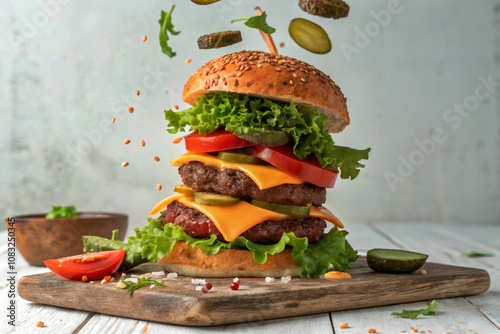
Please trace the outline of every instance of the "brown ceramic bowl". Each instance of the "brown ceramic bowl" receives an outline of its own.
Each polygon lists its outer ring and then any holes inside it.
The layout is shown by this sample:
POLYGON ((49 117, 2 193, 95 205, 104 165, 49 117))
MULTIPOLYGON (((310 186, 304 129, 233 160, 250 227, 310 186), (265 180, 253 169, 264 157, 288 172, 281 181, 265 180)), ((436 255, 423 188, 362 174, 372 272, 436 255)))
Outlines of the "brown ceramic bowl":
MULTIPOLYGON (((126 235, 128 224, 128 216, 123 214, 95 212, 80 212, 78 217, 72 218, 64 218, 46 219, 44 214, 30 214, 14 216, 15 220, 15 237, 16 247, 21 254, 30 265, 40 266, 44 266, 43 260, 57 258, 84 253, 83 252, 82 236, 89 235, 111 238, 113 230, 119 229, 118 238, 122 241, 126 235)), ((5 220, 7 228, 11 228, 12 221, 12 217, 5 220)))

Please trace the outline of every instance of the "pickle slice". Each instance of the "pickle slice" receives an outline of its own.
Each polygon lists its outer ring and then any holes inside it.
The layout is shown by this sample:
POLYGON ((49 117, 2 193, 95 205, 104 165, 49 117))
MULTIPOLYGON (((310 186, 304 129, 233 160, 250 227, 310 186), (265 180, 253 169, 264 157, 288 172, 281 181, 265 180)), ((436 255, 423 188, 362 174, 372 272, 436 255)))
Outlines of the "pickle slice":
POLYGON ((228 205, 233 204, 239 201, 240 199, 231 196, 213 193, 203 192, 194 192, 193 195, 193 201, 200 204, 209 205, 228 205))
POLYGON ((247 164, 263 165, 267 165, 267 162, 264 161, 256 157, 249 155, 241 153, 227 152, 219 152, 218 157, 221 161, 222 160, 229 162, 247 164))
POLYGON ((289 142, 290 140, 290 135, 282 131, 275 131, 269 130, 271 131, 259 132, 253 132, 239 136, 239 137, 252 142, 262 145, 270 147, 281 146, 289 142))
POLYGON ((198 38, 197 42, 199 49, 213 49, 230 46, 231 45, 242 41, 241 32, 239 31, 224 31, 220 32, 217 32, 201 36, 198 38))
POLYGON ((327 33, 322 27, 308 20, 300 18, 295 18, 290 22, 289 27, 289 33, 292 38, 298 45, 307 50, 314 53, 319 54, 324 54, 330 52, 331 48, 331 42, 327 33))
POLYGON ((383 249, 377 248, 377 249, 368 250, 366 258, 368 266, 374 271, 384 273, 411 273, 421 268, 425 263, 429 255, 409 251, 393 249, 383 249))
POLYGON ((283 204, 272 203, 264 202, 256 200, 251 200, 251 204, 268 210, 290 215, 306 217, 309 216, 310 210, 310 206, 283 205, 283 204))
POLYGON ((207 5, 212 4, 221 0, 191 0, 191 2, 192 2, 199 5, 207 5))
POLYGON ((174 188, 174 192, 175 192, 187 195, 188 196, 193 196, 194 191, 193 190, 191 187, 184 185, 176 185, 174 188))

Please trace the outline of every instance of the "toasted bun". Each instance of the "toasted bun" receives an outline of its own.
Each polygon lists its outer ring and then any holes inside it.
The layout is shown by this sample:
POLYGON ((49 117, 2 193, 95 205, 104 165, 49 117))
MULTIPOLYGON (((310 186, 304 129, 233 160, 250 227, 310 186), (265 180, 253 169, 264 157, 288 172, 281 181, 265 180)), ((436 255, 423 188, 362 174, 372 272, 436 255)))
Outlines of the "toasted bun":
POLYGON ((284 56, 271 54, 259 51, 241 51, 213 59, 197 70, 186 82, 183 93, 183 100, 192 105, 196 104, 200 96, 210 92, 222 91, 240 93, 281 102, 296 102, 301 109, 312 107, 327 117, 326 129, 330 132, 341 132, 350 122, 346 104, 346 99, 338 86, 325 74, 311 65, 299 60, 284 56))
POLYGON ((244 250, 232 250, 222 249, 217 254, 211 255, 206 255, 200 248, 188 246, 185 242, 179 241, 175 245, 171 252, 165 257, 159 259, 158 262, 164 271, 174 272, 180 275, 194 277, 268 277, 297 276, 300 272, 300 268, 296 266, 293 258, 288 249, 282 252, 274 255, 268 255, 267 260, 264 264, 258 264, 253 261, 253 256, 250 251, 244 250))

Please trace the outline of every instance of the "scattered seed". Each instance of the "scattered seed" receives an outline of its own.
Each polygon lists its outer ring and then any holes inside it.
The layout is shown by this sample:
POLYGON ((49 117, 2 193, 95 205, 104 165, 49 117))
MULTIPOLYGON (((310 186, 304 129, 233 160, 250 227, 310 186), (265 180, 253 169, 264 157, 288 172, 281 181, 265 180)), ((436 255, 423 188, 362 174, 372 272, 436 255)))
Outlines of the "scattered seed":
POLYGON ((192 61, 192 59, 190 58, 186 58, 185 61, 186 64, 190 64, 192 61))
POLYGON ((423 269, 421 269, 421 271, 420 269, 418 273, 421 275, 427 275, 427 271, 423 269))
POLYGON ((147 35, 143 35, 142 40, 142 42, 146 42, 148 38, 147 35))
POLYGON ((161 192, 162 186, 161 184, 157 184, 156 188, 159 192, 160 190, 161 192))
POLYGON ((44 327, 45 325, 43 321, 37 321, 36 323, 36 327, 44 327))
POLYGON ((204 286, 202 287, 201 288, 201 292, 206 293, 208 293, 209 289, 208 289, 204 286))
POLYGON ((284 42, 280 42, 279 45, 282 49, 285 45, 285 43, 284 42))
POLYGON ((182 136, 177 136, 179 137, 175 137, 172 141, 173 144, 177 144, 181 142, 183 138, 182 136))
POLYGON ((121 165, 122 167, 126 167, 130 164, 129 163, 125 161, 125 163, 124 161, 121 165))
POLYGON ((140 90, 136 90, 136 94, 138 97, 141 93, 140 90))
POLYGON ((173 104, 173 108, 177 110, 179 109, 179 108, 178 104, 173 104))
POLYGON ((348 323, 346 322, 342 322, 344 323, 340 323, 339 326, 340 329, 345 329, 349 327, 348 323))
POLYGON ((125 141, 124 139, 124 144, 127 145, 131 143, 131 140, 127 139, 125 141))
POLYGON ((115 123, 116 119, 116 118, 113 117, 111 121, 113 123, 115 123))
POLYGON ((335 271, 329 271, 331 272, 327 272, 324 276, 325 279, 341 280, 350 279, 352 278, 351 275, 345 272, 335 271))
POLYGON ((154 161, 159 162, 160 160, 160 159, 156 154, 153 158, 154 161))
POLYGON ((141 138, 140 144, 143 148, 146 144, 144 140, 142 139, 141 138))
POLYGON ((130 106, 128 108, 128 112, 131 113, 135 112, 134 111, 134 107, 130 106))
POLYGON ((88 281, 88 277, 85 275, 83 275, 81 279, 83 283, 84 282, 87 282, 88 281))
POLYGON ((377 330, 374 328, 370 328, 369 330, 368 328, 368 333, 377 333, 377 330))

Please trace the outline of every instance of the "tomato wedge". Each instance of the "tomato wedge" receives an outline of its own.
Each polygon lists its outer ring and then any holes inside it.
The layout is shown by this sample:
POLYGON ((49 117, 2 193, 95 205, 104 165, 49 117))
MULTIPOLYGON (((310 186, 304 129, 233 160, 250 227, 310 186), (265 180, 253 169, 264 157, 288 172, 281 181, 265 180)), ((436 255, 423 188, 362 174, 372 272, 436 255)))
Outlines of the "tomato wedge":
POLYGON ((82 276, 87 276, 88 280, 100 280, 116 271, 119 267, 125 255, 125 250, 114 250, 110 251, 104 251, 77 255, 54 259, 45 260, 44 263, 51 271, 65 278, 72 280, 82 280, 82 276))
POLYGON ((196 131, 184 137, 186 150, 194 152, 215 152, 245 147, 253 146, 256 144, 239 137, 230 132, 228 132, 223 129, 219 129, 207 134, 200 134, 196 131))
POLYGON ((249 150, 250 154, 267 162, 279 169, 283 171, 298 177, 306 181, 321 187, 330 188, 334 186, 338 173, 338 171, 322 168, 316 158, 311 156, 303 160, 298 159, 293 153, 293 149, 290 145, 285 145, 277 147, 269 147, 258 145, 249 150))

